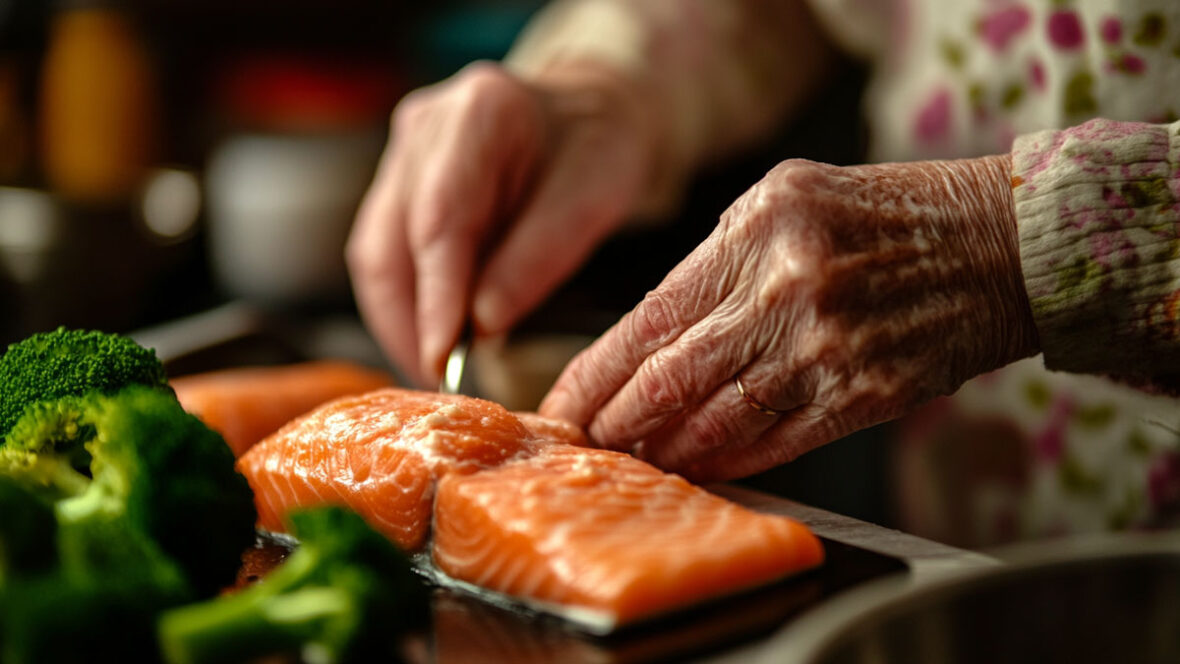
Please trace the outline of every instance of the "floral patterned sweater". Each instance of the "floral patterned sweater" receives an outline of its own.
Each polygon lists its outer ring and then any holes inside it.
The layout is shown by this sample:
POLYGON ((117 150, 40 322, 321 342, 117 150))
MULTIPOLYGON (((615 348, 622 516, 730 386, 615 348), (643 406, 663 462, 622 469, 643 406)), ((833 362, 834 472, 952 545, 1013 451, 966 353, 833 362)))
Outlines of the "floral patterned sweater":
POLYGON ((899 496, 908 529, 946 541, 978 546, 1060 534, 1177 524, 1180 514, 1180 401, 1129 385, 1127 381, 1096 376, 1151 376, 1153 386, 1175 388, 1180 362, 1180 123, 1171 124, 1180 109, 1180 3, 1164 0, 1003 0, 878 2, 812 0, 834 35, 856 44, 879 65, 867 99, 876 159, 954 158, 1009 152, 1024 279, 1044 354, 970 382, 954 395, 903 421, 898 451, 899 496), (852 10, 867 18, 851 32, 841 28, 852 10), (860 34, 875 21, 875 40, 860 34))
MULTIPOLYGON (((1170 0, 807 0, 813 15, 832 42, 870 62, 874 71, 866 99, 873 161, 951 158, 1012 153, 1014 193, 1024 276, 1045 356, 1027 360, 975 380, 902 422, 896 465, 904 529, 953 543, 979 546, 1055 534, 1180 523, 1180 402, 1105 376, 1151 373, 1157 385, 1176 385, 1180 364, 1180 123, 1172 124, 1180 112, 1180 2, 1170 0)), ((801 19, 784 8, 800 0, 566 0, 540 19, 509 58, 509 65, 527 73, 559 59, 587 57, 608 61, 642 77, 656 70, 678 103, 677 150, 686 159, 708 154, 729 136, 752 136, 784 114, 784 71, 812 64, 789 50, 801 19)))

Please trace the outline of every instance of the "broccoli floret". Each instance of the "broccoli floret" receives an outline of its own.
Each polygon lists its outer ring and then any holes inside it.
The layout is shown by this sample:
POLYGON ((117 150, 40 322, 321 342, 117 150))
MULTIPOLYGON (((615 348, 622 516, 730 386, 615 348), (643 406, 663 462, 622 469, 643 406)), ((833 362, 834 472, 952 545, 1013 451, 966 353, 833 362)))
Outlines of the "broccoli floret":
POLYGON ((193 599, 193 591, 185 572, 178 562, 162 550, 154 540, 134 527, 129 521, 117 516, 102 516, 84 520, 60 522, 57 532, 57 569, 65 580, 81 588, 95 584, 97 580, 112 581, 134 588, 155 588, 159 607, 175 605, 193 599))
POLYGON ((427 617, 427 591, 400 550, 355 514, 338 507, 323 507, 289 515, 291 527, 301 544, 275 571, 248 589, 207 602, 176 608, 165 613, 160 620, 160 641, 166 661, 175 664, 198 664, 245 661, 257 657, 275 654, 301 654, 306 661, 325 662, 396 661, 398 640, 407 630, 422 627, 427 617))
POLYGON ((72 330, 62 327, 52 331, 36 334, 11 345, 0 358, 0 440, 6 439, 10 430, 28 407, 39 402, 53 401, 66 396, 80 396, 95 391, 109 395, 134 383, 171 392, 162 364, 152 350, 143 348, 127 337, 95 331, 72 330))
POLYGON ((234 468, 234 457, 222 438, 180 407, 154 354, 122 336, 61 329, 14 343, 0 360, 0 661, 9 664, 42 662, 159 661, 155 624, 161 611, 198 598, 210 597, 234 579, 241 553, 253 540, 255 515, 250 488, 234 468))
POLYGON ((79 397, 65 397, 32 405, 10 431, 6 444, 0 448, 0 475, 15 480, 52 503, 62 538, 61 549, 78 559, 99 556, 112 557, 112 566, 120 557, 103 538, 84 535, 108 527, 141 534, 179 565, 197 597, 209 597, 234 580, 242 552, 253 542, 256 516, 250 487, 234 467, 234 457, 222 438, 182 408, 172 394, 141 386, 129 386, 109 396, 95 392, 79 397))

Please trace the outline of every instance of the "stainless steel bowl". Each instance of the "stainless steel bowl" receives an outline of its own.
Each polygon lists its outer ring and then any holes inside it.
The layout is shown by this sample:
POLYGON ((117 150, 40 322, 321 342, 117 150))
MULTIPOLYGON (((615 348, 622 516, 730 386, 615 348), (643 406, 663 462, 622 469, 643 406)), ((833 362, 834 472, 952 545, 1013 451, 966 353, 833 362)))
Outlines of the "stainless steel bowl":
POLYGON ((764 661, 815 664, 903 663, 908 664, 1043 663, 1180 663, 1180 534, 1149 536, 1126 536, 1051 543, 999 552, 1005 564, 950 573, 920 583, 900 575, 853 590, 800 617, 766 644, 764 661))

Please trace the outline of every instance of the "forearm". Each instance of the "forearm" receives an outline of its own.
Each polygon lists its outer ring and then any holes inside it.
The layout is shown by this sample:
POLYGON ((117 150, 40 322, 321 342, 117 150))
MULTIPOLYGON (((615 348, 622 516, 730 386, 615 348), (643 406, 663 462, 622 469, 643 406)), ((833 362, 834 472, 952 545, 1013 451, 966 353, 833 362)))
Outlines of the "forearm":
POLYGON ((561 0, 543 13, 526 32, 506 60, 507 67, 526 78, 557 80, 569 72, 596 68, 613 73, 629 83, 633 95, 641 100, 647 112, 646 123, 665 181, 660 186, 674 189, 677 181, 706 160, 746 145, 764 135, 804 102, 835 60, 835 53, 802 0, 779 2, 768 0, 561 0))

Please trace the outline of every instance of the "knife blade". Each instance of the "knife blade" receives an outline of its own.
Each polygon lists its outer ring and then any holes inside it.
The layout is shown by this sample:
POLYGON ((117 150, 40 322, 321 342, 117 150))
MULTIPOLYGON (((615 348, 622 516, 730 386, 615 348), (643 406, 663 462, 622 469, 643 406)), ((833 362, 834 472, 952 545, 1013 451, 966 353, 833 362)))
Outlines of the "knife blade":
POLYGON ((473 340, 473 330, 471 325, 465 326, 458 339, 448 355, 443 374, 439 387, 439 392, 446 394, 460 394, 466 367, 468 354, 473 340))

